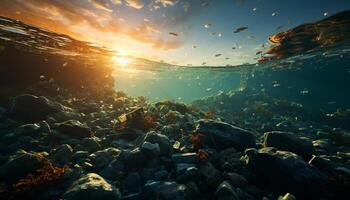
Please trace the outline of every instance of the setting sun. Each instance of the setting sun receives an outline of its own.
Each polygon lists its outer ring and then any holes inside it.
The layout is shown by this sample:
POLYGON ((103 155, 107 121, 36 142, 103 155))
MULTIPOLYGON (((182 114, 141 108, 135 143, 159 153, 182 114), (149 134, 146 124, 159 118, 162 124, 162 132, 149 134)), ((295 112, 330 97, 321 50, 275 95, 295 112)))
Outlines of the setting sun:
POLYGON ((130 61, 128 58, 124 57, 115 56, 113 59, 113 63, 114 62, 119 65, 125 65, 131 62, 130 61))
POLYGON ((130 57, 129 59, 128 57, 128 53, 126 52, 118 52, 112 59, 113 62, 118 65, 124 66, 130 63, 131 61, 130 57))

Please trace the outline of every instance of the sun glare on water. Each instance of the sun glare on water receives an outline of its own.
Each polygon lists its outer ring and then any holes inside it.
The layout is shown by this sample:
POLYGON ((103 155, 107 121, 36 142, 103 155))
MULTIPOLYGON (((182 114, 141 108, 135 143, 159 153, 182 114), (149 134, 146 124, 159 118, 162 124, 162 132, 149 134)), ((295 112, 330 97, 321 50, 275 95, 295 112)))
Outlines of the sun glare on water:
POLYGON ((127 57, 128 54, 125 52, 118 52, 112 59, 113 62, 118 65, 123 66, 127 66, 125 65, 130 64, 131 60, 128 58, 127 57))
POLYGON ((116 57, 114 61, 118 64, 123 65, 125 65, 131 62, 130 61, 128 58, 122 57, 116 57))

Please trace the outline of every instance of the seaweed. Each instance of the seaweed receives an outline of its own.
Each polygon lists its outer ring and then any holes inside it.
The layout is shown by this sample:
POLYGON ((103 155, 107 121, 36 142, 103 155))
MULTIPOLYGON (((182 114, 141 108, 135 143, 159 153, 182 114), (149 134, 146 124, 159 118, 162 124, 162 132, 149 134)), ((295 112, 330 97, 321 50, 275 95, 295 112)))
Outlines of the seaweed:
POLYGON ((201 163, 204 163, 208 162, 209 154, 204 150, 200 149, 199 151, 198 149, 198 155, 197 153, 198 157, 198 158, 201 163))
POLYGON ((37 195, 36 191, 46 190, 52 186, 58 183, 62 176, 68 168, 68 166, 58 167, 54 165, 51 161, 43 157, 39 157, 40 161, 45 165, 41 168, 37 169, 35 173, 31 174, 28 174, 25 178, 17 180, 14 184, 7 186, 2 186, 0 189, 0 194, 1 198, 8 199, 22 199, 36 196, 37 195))
POLYGON ((198 149, 202 148, 202 147, 204 143, 203 139, 203 135, 199 133, 197 134, 189 134, 189 141, 192 145, 194 149, 198 149))

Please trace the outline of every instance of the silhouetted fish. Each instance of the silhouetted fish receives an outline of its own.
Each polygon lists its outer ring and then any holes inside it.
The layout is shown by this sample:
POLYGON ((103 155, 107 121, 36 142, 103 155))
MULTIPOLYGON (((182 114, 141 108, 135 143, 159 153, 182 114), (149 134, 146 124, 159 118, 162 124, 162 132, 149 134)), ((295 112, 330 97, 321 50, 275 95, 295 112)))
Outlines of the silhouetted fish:
POLYGON ((247 27, 241 27, 237 28, 234 32, 234 33, 238 33, 243 31, 249 28, 247 27))

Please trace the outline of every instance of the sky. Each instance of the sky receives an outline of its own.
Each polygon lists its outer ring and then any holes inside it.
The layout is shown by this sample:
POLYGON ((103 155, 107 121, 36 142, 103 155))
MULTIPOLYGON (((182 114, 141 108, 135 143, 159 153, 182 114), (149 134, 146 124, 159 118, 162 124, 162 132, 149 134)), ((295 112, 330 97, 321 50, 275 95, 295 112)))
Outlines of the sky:
POLYGON ((53 31, 66 34, 78 39, 100 44, 116 51, 133 56, 180 65, 206 65, 211 66, 234 65, 256 62, 256 53, 262 50, 268 46, 268 36, 305 23, 313 22, 322 19, 338 12, 350 9, 350 0, 223 0, 0 0, 0 15, 21 20, 27 23, 53 31), (249 27, 247 29, 238 33, 233 32, 240 27, 249 27))

